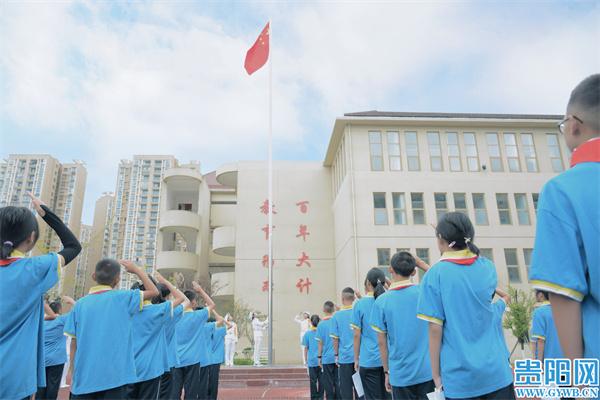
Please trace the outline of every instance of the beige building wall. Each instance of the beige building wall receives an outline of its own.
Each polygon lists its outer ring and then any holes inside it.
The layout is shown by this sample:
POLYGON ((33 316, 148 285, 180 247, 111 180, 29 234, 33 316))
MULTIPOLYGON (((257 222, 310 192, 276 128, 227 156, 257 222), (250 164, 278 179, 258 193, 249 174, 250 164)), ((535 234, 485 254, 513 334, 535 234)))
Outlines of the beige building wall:
POLYGON ((112 192, 106 192, 103 196, 97 200, 95 204, 93 221, 90 240, 89 249, 88 266, 85 278, 85 283, 83 295, 87 294, 90 288, 95 285, 91 275, 95 270, 95 266, 98 261, 109 256, 112 223, 115 215, 114 212, 115 198, 112 192))

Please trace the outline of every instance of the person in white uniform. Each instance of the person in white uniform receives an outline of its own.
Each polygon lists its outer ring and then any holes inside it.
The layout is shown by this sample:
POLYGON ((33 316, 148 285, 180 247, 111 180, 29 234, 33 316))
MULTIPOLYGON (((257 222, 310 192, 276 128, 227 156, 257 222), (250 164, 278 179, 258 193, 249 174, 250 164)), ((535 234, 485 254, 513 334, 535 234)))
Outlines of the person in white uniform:
MULTIPOLYGON (((307 311, 302 311, 297 315, 295 316, 294 321, 300 324, 301 329, 300 336, 300 341, 302 344, 302 340, 306 332, 310 329, 310 325, 309 321, 310 313, 307 311)), ((303 362, 303 365, 306 365, 306 357, 303 346, 301 344, 301 350, 303 362)))
POLYGON ((263 331, 267 329, 268 322, 268 318, 262 322, 258 319, 256 312, 251 312, 249 316, 252 320, 252 325, 254 333, 254 366, 261 367, 260 360, 260 352, 262 344, 263 335, 263 331))
POLYGON ((235 345, 236 345, 238 341, 237 326, 233 321, 232 316, 228 313, 225 318, 232 326, 227 329, 225 339, 225 360, 226 366, 233 366, 234 364, 235 345))

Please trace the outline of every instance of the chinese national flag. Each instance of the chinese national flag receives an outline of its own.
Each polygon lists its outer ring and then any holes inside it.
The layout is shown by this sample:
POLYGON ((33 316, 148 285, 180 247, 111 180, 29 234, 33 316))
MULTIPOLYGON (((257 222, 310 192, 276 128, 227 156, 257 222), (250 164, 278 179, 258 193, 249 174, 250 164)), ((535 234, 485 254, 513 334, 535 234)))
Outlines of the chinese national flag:
POLYGON ((267 23, 254 45, 248 50, 246 57, 244 66, 248 74, 251 75, 263 66, 267 62, 269 55, 269 23, 267 23))

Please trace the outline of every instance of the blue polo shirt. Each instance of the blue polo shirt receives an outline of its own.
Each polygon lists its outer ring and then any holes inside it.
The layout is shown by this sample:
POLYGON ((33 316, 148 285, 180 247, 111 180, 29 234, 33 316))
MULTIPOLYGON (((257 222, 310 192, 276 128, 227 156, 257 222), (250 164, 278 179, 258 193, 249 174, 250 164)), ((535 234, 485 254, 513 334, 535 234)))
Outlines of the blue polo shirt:
POLYGON ((349 306, 345 306, 335 313, 331 319, 330 337, 339 339, 338 354, 338 362, 341 364, 345 364, 354 363, 353 340, 353 328, 349 325, 353 310, 353 305, 349 306))
POLYGON ((132 316, 141 311, 143 304, 143 293, 139 290, 112 290, 110 286, 103 285, 90 288, 89 294, 78 301, 70 313, 63 332, 77 340, 77 349, 75 354, 72 393, 77 395, 97 392, 118 387, 131 383, 135 383, 137 379, 135 366, 132 333, 132 316))
POLYGON ((301 345, 308 349, 307 354, 307 367, 319 367, 318 356, 318 341, 316 338, 316 329, 311 327, 305 334, 302 340, 301 345))
POLYGON ((225 327, 217 327, 213 334, 212 343, 212 347, 211 364, 221 364, 225 362, 225 352, 224 339, 226 334, 227 328, 225 327))
POLYGON ((335 355, 333 345, 333 340, 330 335, 331 329, 331 316, 324 318, 318 325, 316 333, 316 339, 322 342, 322 364, 335 364, 335 355))
POLYGON ((202 342, 203 338, 202 334, 205 323, 209 315, 207 308, 195 311, 190 308, 184 311, 183 316, 180 321, 176 324, 175 335, 177 339, 177 351, 179 362, 175 367, 180 368, 199 363, 202 357, 203 350, 207 344, 202 342))
POLYGON ((56 316, 56 319, 44 322, 44 326, 45 336, 44 340, 45 354, 45 363, 46 367, 54 366, 64 364, 68 361, 67 355, 66 344, 67 336, 64 335, 64 327, 68 318, 68 314, 56 316))
POLYGON ((168 301, 158 304, 153 304, 149 301, 145 301, 142 311, 134 315, 132 329, 136 371, 137 377, 136 382, 142 382, 150 380, 162 375, 168 368, 167 346, 164 329, 164 324, 171 318, 172 312, 172 302, 168 301))
POLYGON ((166 321, 164 327, 167 350, 167 356, 169 369, 176 366, 179 362, 177 350, 177 339, 175 333, 175 329, 176 325, 181 319, 183 315, 183 306, 181 304, 173 309, 173 315, 170 319, 166 321))
POLYGON ((354 306, 350 322, 352 328, 361 332, 361 340, 359 352, 359 366, 369 368, 382 367, 381 357, 379 352, 377 332, 372 328, 370 323, 372 307, 375 301, 373 292, 370 292, 357 301, 354 306))
POLYGON ((44 339, 44 321, 43 294, 52 288, 58 280, 60 267, 57 256, 54 252, 43 256, 29 258, 25 258, 22 253, 15 251, 8 260, 0 260, 0 307, 1 311, 0 326, 0 398, 23 398, 37 392, 37 387, 46 387, 45 370, 44 339))
POLYGON ((563 354, 558 337, 553 319, 550 302, 546 300, 541 306, 534 310, 532 318, 532 328, 531 333, 532 339, 537 340, 541 339, 545 341, 543 359, 558 358, 563 358, 563 354))
POLYGON ((600 324, 600 245, 600 208, 597 203, 600 198, 600 160, 586 154, 600 146, 600 139, 595 139, 587 142, 575 150, 572 155, 572 167, 547 182, 540 193, 538 205, 536 235, 530 270, 530 277, 533 288, 563 295, 581 302, 584 348, 584 358, 600 359, 600 340, 598 340, 598 328, 600 324))
POLYGON ((494 313, 494 321, 497 323, 499 339, 503 345, 505 352, 505 356, 507 359, 510 358, 511 354, 506 344, 506 341, 502 325, 503 314, 506 308, 506 304, 504 299, 500 299, 492 304, 493 309, 494 313))
POLYGON ((389 376, 390 384, 397 387, 404 387, 418 384, 432 380, 428 340, 428 323, 417 318, 417 306, 421 287, 407 280, 393 283, 388 291, 377 298, 373 306, 370 323, 375 331, 387 334, 389 376))
POLYGON ((440 354, 441 376, 446 396, 450 398, 469 398, 487 394, 507 386, 514 381, 510 365, 506 361, 505 352, 499 339, 491 299, 497 285, 497 276, 494 264, 484 258, 479 258, 468 250, 444 253, 441 260, 430 268, 423 278, 417 311, 419 318, 444 326, 440 354))
POLYGON ((213 336, 216 330, 216 326, 215 322, 205 323, 201 331, 201 340, 198 344, 201 350, 200 367, 204 367, 212 364, 212 356, 213 336))

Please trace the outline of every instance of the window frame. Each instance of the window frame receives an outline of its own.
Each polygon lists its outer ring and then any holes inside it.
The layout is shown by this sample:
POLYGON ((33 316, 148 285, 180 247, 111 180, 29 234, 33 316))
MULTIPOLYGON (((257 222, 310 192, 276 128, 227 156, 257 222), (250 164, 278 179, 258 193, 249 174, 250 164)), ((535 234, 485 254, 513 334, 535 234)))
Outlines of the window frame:
POLYGON ((537 157, 537 152, 533 135, 533 133, 521 133, 521 139, 523 146, 523 153, 525 161, 525 165, 527 172, 539 173, 539 165, 537 157), (529 171, 529 165, 528 160, 534 159, 536 171, 529 171), (534 155, 535 156, 527 156, 526 148, 531 147, 534 155), (523 137, 531 137, 531 145, 526 145, 523 137))
POLYGON ((373 192, 373 197, 374 217, 374 224, 377 225, 388 225, 389 223, 387 212, 387 204, 386 193, 384 192, 373 192), (378 223, 377 220, 377 210, 384 210, 385 212, 386 222, 384 223, 378 223), (385 207, 383 208, 378 208, 376 207, 375 198, 376 195, 383 195, 383 199, 385 207))
POLYGON ((407 225, 408 223, 406 205, 406 199, 405 192, 392 192, 392 205, 393 209, 394 225, 407 225), (395 203, 394 200, 394 195, 402 195, 404 206, 404 208, 397 208, 395 203), (403 211, 404 215, 404 219, 405 223, 402 224, 396 223, 396 212, 398 211, 403 211))
POLYGON ((515 284, 522 283, 522 278, 520 272, 520 267, 518 257, 518 253, 516 248, 504 248, 505 263, 507 270, 508 283, 511 284, 515 284), (516 265, 509 265, 507 259, 507 251, 514 251, 515 258, 517 263, 516 265), (511 281, 510 274, 510 268, 516 268, 516 269, 518 273, 519 281, 511 281))
POLYGON ((421 171, 420 160, 420 151, 418 141, 419 136, 417 131, 404 131, 405 147, 407 155, 407 171, 421 171), (416 146, 416 155, 409 155, 409 146, 416 146), (408 134, 413 134, 414 132, 415 138, 415 143, 410 143, 409 145, 408 138, 408 134), (417 163, 417 169, 411 169, 411 159, 415 159, 416 157, 417 163))
POLYGON ((502 149, 501 149, 497 132, 486 132, 486 140, 488 151, 488 156, 490 160, 490 172, 504 172, 502 157, 502 149), (489 149, 494 146, 498 146, 498 156, 492 156, 489 149), (500 170, 494 170, 493 163, 494 159, 498 159, 500 164, 500 170), (497 144, 490 144, 489 139, 491 135, 495 136, 497 144))
POLYGON ((513 225, 512 217, 510 209, 509 198, 508 193, 496 193, 496 203, 498 211, 500 225, 511 226, 513 225), (499 201, 499 196, 506 196, 506 201, 507 207, 506 209, 502 208, 501 210, 500 206, 499 201), (510 223, 506 224, 502 222, 501 211, 507 212, 509 217, 510 223))
POLYGON ((549 157, 551 162, 552 170, 553 172, 558 173, 562 172, 565 170, 564 165, 560 143, 558 139, 558 134, 550 133, 546 133, 546 141, 548 148, 549 157), (561 169, 560 171, 556 171, 553 160, 556 160, 554 159, 558 159, 560 163, 561 169), (553 157, 552 155, 551 148, 557 148, 558 150, 558 157, 553 157), (556 138, 556 144, 550 144, 548 137, 552 136, 556 138))
POLYGON ((446 132, 445 134, 447 151, 448 155, 448 170, 451 172, 462 172, 462 159, 461 155, 459 137, 458 132, 446 132), (457 170, 452 169, 452 159, 458 159, 458 163, 459 169, 457 170), (456 146, 457 153, 459 154, 455 156, 451 156, 450 146, 456 146), (455 135, 456 139, 456 143, 449 143, 448 139, 448 135, 455 135))
POLYGON ((527 195, 524 193, 514 193, 515 207, 517 214, 517 220, 519 225, 522 226, 529 226, 532 224, 531 221, 531 216, 529 212, 527 195), (526 209, 519 209, 518 206, 517 196, 523 196, 525 204, 526 209), (527 216, 527 219, 528 223, 526 224, 521 224, 521 221, 519 213, 525 211, 527 216))
POLYGON ((472 197, 474 212, 475 219, 476 225, 483 226, 489 226, 489 216, 487 213, 487 206, 485 197, 485 193, 472 193, 472 197), (476 208, 475 204, 475 200, 474 196, 478 195, 477 196, 481 195, 481 197, 483 201, 484 209, 476 208), (482 209, 485 213, 486 223, 484 224, 479 223, 477 216, 477 211, 482 211, 482 209))
POLYGON ((416 193, 411 192, 411 208, 413 219, 413 225, 426 225, 426 215, 425 210, 424 193, 422 192, 414 192, 416 193), (420 195, 421 197, 422 208, 415 208, 414 206, 413 195, 420 195), (423 215, 423 223, 416 223, 415 220, 415 211, 422 211, 423 215))
POLYGON ((430 170, 433 172, 444 172, 444 165, 442 157, 441 142, 440 134, 436 131, 427 131, 427 139, 429 156, 430 164, 430 170), (439 159, 440 169, 433 169, 433 159, 439 159), (432 156, 432 146, 437 146, 439 152, 439 156, 432 156), (433 143, 433 145, 430 140, 430 135, 437 135, 437 144, 433 143))
POLYGON ((381 131, 373 131, 369 130, 368 133, 369 148, 370 156, 370 163, 371 171, 384 171, 383 154, 383 136, 381 135, 381 131), (379 158, 381 162, 381 169, 373 169, 373 158, 379 158), (372 155, 372 146, 378 144, 381 155, 372 155), (375 133, 379 134, 379 142, 373 142, 371 133, 375 133))
POLYGON ((402 156, 400 144, 400 131, 386 131, 387 147, 388 151, 388 155, 389 171, 402 171, 402 156), (393 158, 398 160, 399 168, 395 169, 392 168, 393 164, 391 159, 393 158), (391 151, 392 146, 397 146, 398 155, 392 155, 391 151), (390 142, 390 134, 395 134, 397 138, 397 142, 390 142))
POLYGON ((436 211, 436 215, 437 221, 438 223, 441 218, 441 217, 449 212, 448 203, 448 198, 447 193, 439 192, 434 192, 434 204, 436 211), (437 195, 443 195, 444 197, 445 208, 438 208, 438 202, 436 198, 437 195), (444 214, 440 215, 439 212, 445 210, 444 214))

